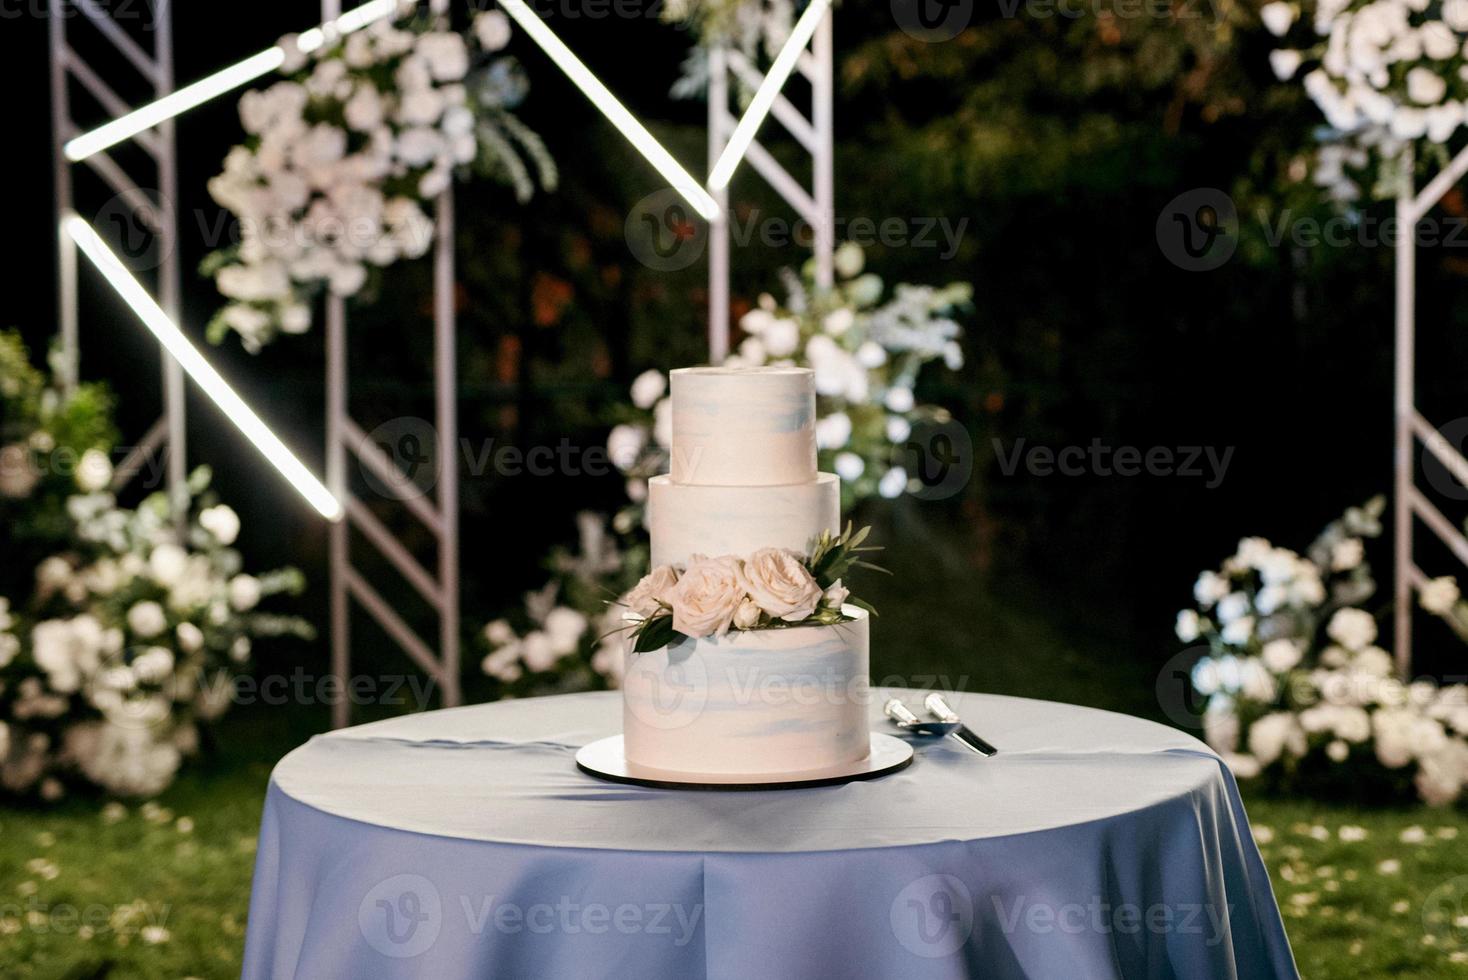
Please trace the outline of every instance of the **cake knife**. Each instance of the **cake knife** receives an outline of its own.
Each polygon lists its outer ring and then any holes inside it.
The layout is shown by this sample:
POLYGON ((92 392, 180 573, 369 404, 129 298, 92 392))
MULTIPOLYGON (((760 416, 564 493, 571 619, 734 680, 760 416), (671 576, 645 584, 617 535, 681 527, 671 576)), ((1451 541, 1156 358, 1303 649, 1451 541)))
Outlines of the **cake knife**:
POLYGON ((995 755, 998 750, 966 726, 940 693, 932 692, 925 697, 924 704, 928 711, 943 722, 958 725, 951 733, 951 737, 959 741, 972 750, 986 757, 995 755))

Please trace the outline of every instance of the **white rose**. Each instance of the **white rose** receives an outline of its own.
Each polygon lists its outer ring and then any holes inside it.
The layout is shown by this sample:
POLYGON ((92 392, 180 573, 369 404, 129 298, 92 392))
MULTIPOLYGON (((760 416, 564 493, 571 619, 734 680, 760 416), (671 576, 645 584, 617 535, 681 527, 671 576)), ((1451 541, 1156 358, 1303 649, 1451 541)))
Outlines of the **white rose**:
POLYGON ((904 467, 894 466, 885 473, 878 482, 878 494, 885 499, 894 499, 906 492, 908 481, 908 475, 904 467))
POLYGON ((624 605, 632 612, 643 617, 655 616, 663 607, 672 605, 672 593, 678 582, 677 571, 671 565, 662 565, 653 569, 637 583, 634 587, 622 600, 624 605))
POLYGON ((480 46, 487 52, 497 51, 505 46, 510 39, 511 31, 509 20, 503 12, 496 10, 483 12, 474 18, 472 28, 480 46))
POLYGON ((835 457, 834 468, 838 476, 844 481, 850 483, 860 478, 865 470, 865 463, 861 456, 851 452, 842 452, 835 457))
POLYGON ((671 448, 673 424, 672 407, 671 399, 663 399, 654 408, 654 421, 653 432, 655 441, 663 448, 671 448))
POLYGON ((154 548, 149 557, 149 574, 159 584, 165 587, 171 587, 180 581, 188 570, 188 554, 181 546, 171 543, 165 543, 154 548))
POLYGON ((1229 593, 1229 585, 1226 579, 1212 571, 1205 571, 1200 575, 1195 584, 1193 592, 1196 600, 1204 609, 1209 608, 1223 598, 1229 593))
POLYGON ((1261 657, 1266 667, 1274 673, 1282 673, 1291 669, 1299 663, 1302 655, 1299 647, 1293 641, 1286 639, 1277 639, 1265 644, 1261 651, 1261 657))
POLYGON ((1342 763, 1346 761, 1349 756, 1349 747, 1347 743, 1339 740, 1333 740, 1327 745, 1326 752, 1327 757, 1332 761, 1338 763, 1342 763))
POLYGON ((839 579, 826 589, 822 597, 821 604, 826 608, 840 611, 850 594, 839 579))
POLYGON ((1295 716, 1287 712, 1276 712, 1259 719, 1251 726, 1248 735, 1248 746, 1251 754, 1256 757, 1261 765, 1266 767, 1286 753, 1295 756, 1302 756, 1307 749, 1306 737, 1295 716))
POLYGON ((383 117, 383 106, 381 96, 372 85, 360 85, 343 107, 344 118, 347 125, 358 132, 371 132, 381 124, 383 117))
POLYGON ((200 526, 214 537, 221 544, 227 546, 236 542, 240 529, 240 521, 236 513, 227 505, 216 505, 201 512, 199 518, 200 526))
POLYGON ((260 601, 262 594, 260 582, 251 575, 236 575, 228 584, 229 603, 237 612, 245 612, 255 607, 260 601))
POLYGON ((675 630, 691 637, 722 635, 729 629, 735 612, 746 595, 741 583, 740 560, 732 555, 713 558, 696 555, 668 595, 673 611, 673 626, 675 630))
POLYGON ((588 624, 586 617, 577 610, 562 606, 554 609, 547 615, 544 623, 545 631, 549 637, 553 648, 559 654, 567 654, 575 650, 588 624))
POLYGON ((735 611, 732 624, 735 629, 746 630, 751 629, 757 626, 762 614, 761 608, 752 600, 746 597, 735 611))
POLYGON ((18 443, 0 447, 0 496, 16 499, 22 499, 29 496, 39 481, 41 472, 33 465, 32 455, 27 446, 18 443))
POLYGON ((1420 26, 1419 35, 1423 52, 1430 59, 1445 60, 1453 57, 1458 51, 1460 44, 1452 28, 1440 21, 1430 21, 1420 26))
POLYGON ((1220 634, 1223 641, 1229 645, 1241 646, 1247 643, 1253 635, 1254 625, 1254 618, 1250 616, 1245 616, 1234 620, 1223 627, 1220 634))
POLYGON ((811 616, 821 602, 822 590, 807 570, 800 555, 788 549, 766 548, 755 552, 743 564, 740 580, 745 590, 761 609, 772 617, 796 623, 811 616))
POLYGON ((1278 693, 1276 681, 1273 676, 1257 657, 1248 657, 1241 663, 1241 696, 1262 703, 1273 703, 1278 693))
POLYGON ((793 318, 772 319, 761 333, 761 340, 768 355, 773 358, 787 357, 794 353, 799 345, 799 325, 793 318))
POLYGON ((503 647, 518 638, 507 620, 501 618, 490 622, 485 628, 485 636, 489 643, 496 647, 503 647))
POLYGON ((105 490, 112 481, 113 467, 106 453, 97 449, 88 449, 84 453, 76 469, 75 478, 78 487, 85 493, 97 493, 105 490))
POLYGON ((892 416, 887 419, 885 426, 885 432, 888 440, 897 445, 901 445, 905 443, 911 433, 911 425, 908 420, 900 416, 892 416))
POLYGON ((1221 623, 1228 624, 1247 614, 1249 607, 1248 597, 1243 593, 1235 592, 1225 596, 1218 602, 1216 614, 1221 623))
POLYGON ((157 683, 167 679, 173 670, 175 661, 171 651, 163 647, 150 647, 132 661, 131 667, 138 680, 144 683, 157 683))
POLYGON ((827 334, 834 337, 839 337, 845 334, 855 322, 855 314, 851 309, 843 307, 833 311, 825 316, 822 322, 822 327, 827 334))
POLYGON ((1446 83, 1438 74, 1427 68, 1419 66, 1409 70, 1406 77, 1407 91, 1409 98, 1421 105, 1434 106, 1441 102, 1446 93, 1446 83))
POLYGON ((1260 18, 1265 27, 1275 36, 1283 36, 1294 22, 1297 16, 1295 8, 1287 3, 1277 0, 1266 4, 1260 8, 1260 18))
POLYGON ((134 634, 142 638, 149 638, 159 635, 167 628, 167 619, 162 606, 152 601, 143 601, 132 606, 126 617, 128 625, 134 634))
POLYGON ((1189 643, 1197 639, 1200 634, 1200 618, 1196 611, 1190 609, 1180 611, 1177 615, 1175 625, 1175 633, 1180 642, 1189 643))
POLYGON ((1304 60, 1300 51, 1289 49, 1277 49, 1269 53, 1270 66, 1279 81, 1286 81, 1293 77, 1304 60))
POLYGON ((650 409, 663 397, 667 390, 667 379, 663 373, 654 369, 650 369, 639 374, 632 384, 630 392, 632 401, 637 408, 645 410, 650 409))
POLYGON ((1360 565, 1364 557, 1364 549, 1363 542, 1358 538, 1348 538, 1339 542, 1332 548, 1331 557, 1331 570, 1338 572, 1350 571, 1360 565))
POLYGON ((1327 627, 1327 635, 1349 651, 1359 651, 1373 642, 1377 636, 1377 628, 1374 618, 1368 613, 1362 610, 1353 608, 1342 608, 1334 614, 1327 627))
POLYGON ((180 648, 187 653, 194 653, 201 649, 205 641, 204 634, 194 623, 184 622, 179 624, 175 631, 180 648))
POLYGON ((535 672, 549 671, 561 657, 561 653, 555 649, 550 637, 544 631, 532 631, 523 638, 521 649, 521 657, 526 667, 535 672))
POLYGON ((886 363, 888 355, 885 349, 873 341, 868 340, 862 343, 855 353, 855 359, 862 367, 873 369, 881 366, 886 363))
POLYGON ((1468 0, 1444 0, 1441 11, 1443 19, 1447 26, 1456 31, 1468 32, 1468 0))
POLYGON ((415 53, 424 59, 434 80, 442 82, 462 80, 469 68, 469 56, 466 44, 460 35, 447 32, 436 32, 423 35, 417 40, 415 53))
POLYGON ((1252 755, 1231 753, 1223 757, 1224 761, 1236 779, 1251 779, 1256 777, 1260 774, 1262 767, 1259 760, 1252 755))
POLYGON ((818 447, 822 449, 843 449, 850 440, 853 427, 849 416, 843 412, 835 412, 820 419, 816 424, 816 439, 818 447))
POLYGON ((864 265, 864 254, 860 245, 850 241, 841 243, 835 251, 833 258, 834 269, 842 279, 850 279, 860 274, 864 265))
POLYGON ((1442 576, 1429 581, 1420 589, 1419 600, 1422 608, 1436 615, 1443 616, 1450 614, 1460 597, 1460 591, 1455 579, 1451 576, 1442 576))
POLYGON ((895 386, 888 389, 884 398, 884 403, 890 411, 901 414, 911 411, 915 403, 914 397, 911 389, 903 386, 895 386))

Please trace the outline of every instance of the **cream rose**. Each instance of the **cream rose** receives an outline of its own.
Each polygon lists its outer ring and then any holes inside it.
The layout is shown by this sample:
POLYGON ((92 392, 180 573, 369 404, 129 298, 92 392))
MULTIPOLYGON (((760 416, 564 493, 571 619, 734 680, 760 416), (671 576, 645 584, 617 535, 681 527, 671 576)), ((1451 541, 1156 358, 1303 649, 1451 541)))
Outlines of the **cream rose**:
POLYGON ((758 605, 751 599, 746 597, 742 600, 733 617, 733 626, 738 629, 745 630, 751 629, 758 625, 762 612, 758 605))
POLYGON ((648 617, 656 615, 663 606, 671 605, 671 593, 679 580, 676 571, 672 566, 664 565, 655 568, 639 581, 623 600, 628 609, 639 616, 648 617))
POLYGON ((822 604, 827 608, 840 611, 850 594, 839 579, 828 588, 822 596, 822 604))
POLYGON ((801 556, 789 549, 767 548, 755 552, 744 563, 740 578, 743 588, 763 611, 771 616, 790 622, 798 622, 811 616, 820 603, 823 593, 802 562, 801 556))
POLYGON ((741 582, 741 564, 738 558, 731 556, 712 558, 695 555, 669 595, 673 613, 673 629, 690 637, 722 635, 730 628, 734 615, 745 597, 745 590, 741 582))

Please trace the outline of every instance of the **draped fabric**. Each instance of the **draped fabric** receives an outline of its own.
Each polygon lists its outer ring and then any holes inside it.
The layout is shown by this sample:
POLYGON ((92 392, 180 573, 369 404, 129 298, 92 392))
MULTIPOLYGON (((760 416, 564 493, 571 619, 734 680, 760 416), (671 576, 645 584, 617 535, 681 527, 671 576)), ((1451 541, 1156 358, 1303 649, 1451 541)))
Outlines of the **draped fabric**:
MULTIPOLYGON (((1001 752, 985 760, 953 741, 917 739, 914 764, 891 776, 841 786, 764 792, 715 792, 648 789, 599 781, 575 769, 574 750, 620 729, 620 698, 615 693, 560 696, 430 712, 319 736, 278 763, 265 804, 249 918, 245 978, 745 978, 1178 978, 1185 979, 1298 977, 1275 901, 1234 782, 1215 754, 1187 734, 1127 716, 1068 705, 988 695, 955 695, 955 708, 1001 752)), ((890 692, 921 702, 917 691, 874 692, 872 728, 891 731, 877 708, 890 692)))

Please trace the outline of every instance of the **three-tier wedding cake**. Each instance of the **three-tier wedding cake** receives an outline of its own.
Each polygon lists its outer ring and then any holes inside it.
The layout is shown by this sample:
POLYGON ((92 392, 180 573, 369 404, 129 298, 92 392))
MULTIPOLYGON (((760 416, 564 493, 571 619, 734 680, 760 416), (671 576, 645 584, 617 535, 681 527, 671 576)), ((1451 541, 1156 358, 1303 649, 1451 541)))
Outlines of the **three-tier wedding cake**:
POLYGON ((817 471, 813 372, 795 368, 691 368, 671 372, 671 473, 651 480, 647 509, 653 571, 627 601, 642 629, 629 640, 624 685, 624 752, 628 770, 648 777, 745 777, 758 782, 839 772, 869 757, 868 613, 852 604, 835 572, 854 564, 860 538, 841 534, 838 479, 817 471))

